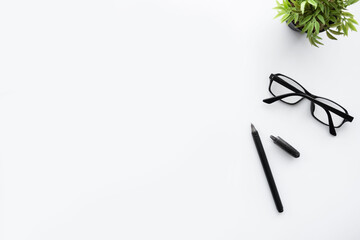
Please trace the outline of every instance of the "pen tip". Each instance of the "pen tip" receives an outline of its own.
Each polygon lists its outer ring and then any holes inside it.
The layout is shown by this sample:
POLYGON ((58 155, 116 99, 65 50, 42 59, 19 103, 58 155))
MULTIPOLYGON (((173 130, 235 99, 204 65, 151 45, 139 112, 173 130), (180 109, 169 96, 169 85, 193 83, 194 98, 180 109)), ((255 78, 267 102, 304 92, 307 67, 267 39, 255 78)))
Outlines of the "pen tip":
POLYGON ((252 132, 256 132, 256 130, 253 124, 251 122, 251 128, 252 132))
POLYGON ((271 134, 270 138, 275 141, 276 140, 278 139, 272 135, 271 134))

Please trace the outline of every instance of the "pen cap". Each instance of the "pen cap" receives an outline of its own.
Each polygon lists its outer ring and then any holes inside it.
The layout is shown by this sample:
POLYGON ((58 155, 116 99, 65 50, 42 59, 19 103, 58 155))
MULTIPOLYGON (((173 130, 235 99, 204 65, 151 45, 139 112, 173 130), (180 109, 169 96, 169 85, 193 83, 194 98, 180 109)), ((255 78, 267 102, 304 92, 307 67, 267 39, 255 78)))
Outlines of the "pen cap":
POLYGON ((296 158, 298 158, 300 155, 300 153, 292 146, 284 140, 278 136, 277 138, 273 136, 270 136, 270 137, 274 142, 275 144, 288 153, 292 156, 296 158))

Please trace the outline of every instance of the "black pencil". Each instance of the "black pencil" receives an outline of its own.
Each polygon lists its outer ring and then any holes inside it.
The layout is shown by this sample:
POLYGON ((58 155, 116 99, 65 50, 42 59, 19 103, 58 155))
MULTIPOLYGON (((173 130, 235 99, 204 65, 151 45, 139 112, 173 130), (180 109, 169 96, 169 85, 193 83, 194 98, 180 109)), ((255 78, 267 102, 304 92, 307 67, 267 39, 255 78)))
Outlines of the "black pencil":
POLYGON ((258 133, 253 124, 251 124, 251 130, 255 145, 261 161, 267 180, 278 212, 283 212, 283 208, 281 200, 274 180, 268 161, 263 147, 261 141, 260 137, 258 133))

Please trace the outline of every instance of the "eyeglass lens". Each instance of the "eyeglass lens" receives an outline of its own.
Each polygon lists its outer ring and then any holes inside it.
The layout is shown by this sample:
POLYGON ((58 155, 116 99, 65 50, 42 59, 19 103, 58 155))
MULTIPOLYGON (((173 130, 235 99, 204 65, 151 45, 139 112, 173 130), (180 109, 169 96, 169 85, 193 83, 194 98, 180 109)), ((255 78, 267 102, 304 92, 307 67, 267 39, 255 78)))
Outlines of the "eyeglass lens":
MULTIPOLYGON (((269 89, 273 96, 279 96, 284 94, 293 93, 297 91, 295 90, 302 92, 300 93, 305 93, 305 90, 297 83, 291 79, 285 76, 280 75, 276 75, 276 77, 274 77, 269 89)), ((289 104, 294 104, 300 101, 304 97, 298 96, 291 96, 280 100, 282 101, 289 104)))
MULTIPOLYGON (((328 116, 326 112, 323 108, 318 106, 315 104, 313 104, 313 116, 319 121, 325 124, 325 125, 329 125, 329 123, 328 116)), ((321 102, 338 110, 344 113, 347 113, 345 109, 344 109, 339 105, 332 101, 324 98, 318 97, 317 96, 316 100, 321 102)), ((341 117, 336 114, 334 114, 331 112, 329 112, 331 115, 334 126, 334 127, 338 127, 342 125, 344 121, 344 118, 341 117)))

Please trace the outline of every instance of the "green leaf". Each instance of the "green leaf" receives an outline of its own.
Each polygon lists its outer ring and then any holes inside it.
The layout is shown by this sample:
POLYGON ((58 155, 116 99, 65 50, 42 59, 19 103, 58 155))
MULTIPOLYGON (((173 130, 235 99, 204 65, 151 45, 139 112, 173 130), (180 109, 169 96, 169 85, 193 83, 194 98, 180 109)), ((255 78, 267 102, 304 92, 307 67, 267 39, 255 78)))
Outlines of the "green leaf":
POLYGON ((342 35, 342 33, 338 31, 336 31, 329 29, 330 32, 335 35, 342 35))
POLYGON ((341 25, 341 22, 335 22, 335 23, 330 25, 331 28, 337 27, 341 25))
POLYGON ((314 24, 315 28, 316 34, 319 34, 320 29, 320 25, 319 22, 315 21, 315 26, 314 24))
POLYGON ((317 15, 317 17, 325 26, 325 21, 323 16, 321 15, 317 15))
POLYGON ((305 33, 306 32, 310 25, 311 24, 307 24, 302 28, 302 32, 305 33))
POLYGON ((359 1, 360 0, 348 0, 347 4, 348 6, 353 4, 359 1))
POLYGON ((291 1, 293 5, 294 3, 295 8, 298 9, 300 8, 300 6, 297 2, 296 0, 293 0, 291 1))
POLYGON ((283 10, 285 9, 281 6, 276 6, 278 7, 274 7, 273 9, 278 10, 283 10))
POLYGON ((353 18, 354 16, 354 15, 348 12, 342 12, 343 17, 344 16, 353 18))
POLYGON ((325 45, 319 41, 317 39, 313 40, 318 44, 323 45, 325 45))
POLYGON ((314 0, 307 0, 307 2, 315 7, 316 10, 317 7, 317 2, 314 0))
POLYGON ((319 48, 317 44, 316 44, 314 40, 316 40, 312 37, 309 37, 309 40, 310 44, 318 48, 319 48))
POLYGON ((342 24, 342 28, 344 32, 344 35, 347 36, 348 36, 348 29, 349 29, 348 25, 342 24))
POLYGON ((336 40, 338 40, 336 38, 327 31, 326 32, 326 33, 329 39, 336 40))
POLYGON ((284 5, 286 9, 292 6, 291 5, 288 1, 289 0, 283 0, 283 5, 284 5))
POLYGON ((321 3, 320 2, 319 6, 322 12, 324 12, 324 5, 321 3))
POLYGON ((289 17, 289 15, 291 14, 287 13, 282 17, 281 22, 285 22, 289 17))
POLYGON ((303 15, 305 11, 305 6, 307 2, 305 1, 301 3, 301 11, 303 15))
POLYGON ((293 21, 295 17, 293 16, 295 15, 292 15, 286 20, 288 25, 293 21))
POLYGON ((330 16, 329 20, 335 23, 337 22, 337 20, 334 16, 330 16))
POLYGON ((296 24, 298 21, 299 15, 300 14, 296 13, 294 15, 294 23, 296 24))
POLYGON ((312 17, 312 15, 310 15, 306 17, 301 21, 300 20, 300 25, 303 25, 307 23, 312 17))
POLYGON ((349 28, 353 31, 357 32, 357 30, 355 26, 350 22, 348 20, 347 25, 348 27, 349 25, 349 28))
POLYGON ((329 6, 325 6, 325 11, 324 11, 326 19, 327 18, 329 18, 329 6))
POLYGON ((309 25, 307 29, 307 35, 308 37, 313 34, 314 28, 315 27, 313 22, 309 22, 309 25))
POLYGON ((355 24, 359 25, 357 21, 355 19, 351 18, 350 18, 347 20, 355 24))
POLYGON ((274 17, 274 19, 277 18, 282 15, 286 13, 282 11, 281 12, 277 12, 279 13, 274 17))

